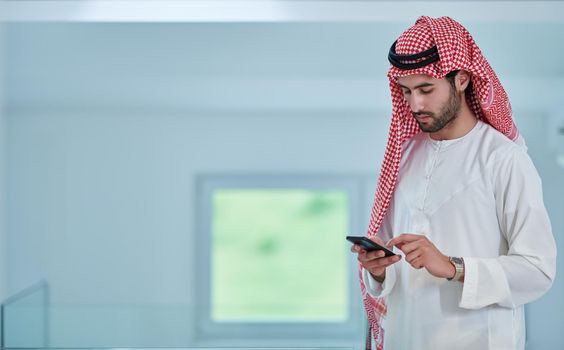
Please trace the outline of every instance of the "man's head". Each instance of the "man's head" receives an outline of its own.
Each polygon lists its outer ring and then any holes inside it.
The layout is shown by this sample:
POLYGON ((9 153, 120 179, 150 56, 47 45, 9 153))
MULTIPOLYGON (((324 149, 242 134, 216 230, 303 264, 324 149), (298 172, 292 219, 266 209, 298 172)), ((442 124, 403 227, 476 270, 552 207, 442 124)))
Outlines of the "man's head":
MULTIPOLYGON (((425 75, 438 79, 448 79, 447 75, 453 71, 463 71, 471 77, 471 84, 467 86, 465 96, 460 98, 461 115, 466 116, 465 103, 476 118, 487 122, 514 141, 519 134, 512 120, 512 113, 508 98, 495 73, 483 55, 470 34, 461 24, 448 17, 433 18, 421 15, 413 25, 403 32, 391 46, 388 56, 390 67, 387 74, 390 85, 392 100, 392 124, 395 129, 398 144, 421 131, 420 124, 412 116, 412 112, 418 112, 414 105, 408 103, 398 83, 399 79, 414 75, 425 75)), ((437 116, 441 114, 441 108, 446 108, 450 94, 439 100, 441 103, 430 107, 423 105, 437 116)), ((456 116, 453 120, 460 120, 456 116)))
POLYGON ((411 108, 411 112, 422 131, 431 133, 439 131, 456 119, 464 102, 465 105, 464 94, 470 82, 470 77, 468 73, 464 71, 453 71, 440 80, 429 75, 421 74, 417 74, 400 77, 397 80, 398 85, 401 89, 404 98, 411 108))

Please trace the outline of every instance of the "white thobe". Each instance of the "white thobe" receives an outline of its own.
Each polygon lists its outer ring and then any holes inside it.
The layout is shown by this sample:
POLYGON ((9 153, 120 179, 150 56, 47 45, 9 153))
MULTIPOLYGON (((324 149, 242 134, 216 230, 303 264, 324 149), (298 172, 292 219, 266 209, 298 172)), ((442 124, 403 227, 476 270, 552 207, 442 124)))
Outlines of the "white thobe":
POLYGON ((556 247, 549 220, 543 202, 540 178, 524 147, 513 142, 487 124, 479 121, 469 133, 459 139, 439 141, 431 139, 427 133, 420 133, 405 143, 397 184, 389 210, 378 233, 386 240, 404 233, 424 234, 446 256, 464 257, 465 279, 463 283, 435 277, 424 269, 414 269, 404 259, 387 268, 385 281, 381 284, 374 280, 367 271, 363 270, 363 278, 371 295, 387 297, 388 313, 384 322, 386 350, 421 349, 497 349, 524 349, 525 341, 524 304, 537 299, 550 288, 555 275, 556 247))

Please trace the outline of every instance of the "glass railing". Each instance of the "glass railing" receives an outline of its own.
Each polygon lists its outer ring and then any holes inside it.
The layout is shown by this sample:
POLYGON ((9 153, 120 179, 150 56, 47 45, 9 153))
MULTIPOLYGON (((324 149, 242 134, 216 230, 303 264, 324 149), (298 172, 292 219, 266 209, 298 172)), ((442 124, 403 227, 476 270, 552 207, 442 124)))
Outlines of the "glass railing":
MULTIPOLYGON (((282 322, 278 320, 226 321, 213 320, 206 308, 200 305, 179 304, 107 303, 84 304, 52 302, 57 296, 44 281, 22 291, 5 300, 1 307, 1 350, 14 349, 48 349, 52 350, 95 349, 188 349, 328 349, 341 350, 362 348, 364 328, 361 321, 350 321, 361 318, 358 314, 350 315, 348 320, 341 322, 328 322, 307 320, 282 322)), ((323 316, 322 309, 317 312, 323 316)))
POLYGON ((0 307, 0 345, 2 348, 13 347, 29 347, 36 348, 46 347, 49 343, 49 288, 46 282, 42 281, 27 288, 5 300, 0 307))

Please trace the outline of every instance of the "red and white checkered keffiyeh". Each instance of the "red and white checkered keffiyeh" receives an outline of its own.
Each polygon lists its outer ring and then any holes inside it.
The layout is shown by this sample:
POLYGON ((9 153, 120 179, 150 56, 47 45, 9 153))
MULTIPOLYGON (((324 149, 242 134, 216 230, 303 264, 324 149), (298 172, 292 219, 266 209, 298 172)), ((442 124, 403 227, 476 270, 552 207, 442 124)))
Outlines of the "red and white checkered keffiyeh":
MULTIPOLYGON (((392 100, 392 118, 388 136, 388 140, 376 192, 367 236, 373 236, 377 234, 390 203, 397 180, 402 150, 402 144, 421 130, 413 117, 410 109, 397 82, 398 77, 416 74, 426 74, 438 79, 444 78, 450 71, 463 70, 470 73, 472 85, 466 95, 468 104, 477 118, 489 124, 512 140, 517 140, 518 132, 512 118, 512 112, 508 97, 495 73, 482 54, 469 32, 460 24, 449 17, 433 18, 422 16, 397 39, 396 53, 400 55, 409 55, 425 51, 436 45, 440 60, 422 67, 410 70, 403 70, 391 65, 388 74, 392 100)), ((360 277, 362 296, 377 350, 383 349, 384 331, 382 327, 382 321, 387 311, 385 298, 374 298, 367 293, 361 273, 360 277)), ((371 348, 370 337, 367 337, 367 349, 371 348)))

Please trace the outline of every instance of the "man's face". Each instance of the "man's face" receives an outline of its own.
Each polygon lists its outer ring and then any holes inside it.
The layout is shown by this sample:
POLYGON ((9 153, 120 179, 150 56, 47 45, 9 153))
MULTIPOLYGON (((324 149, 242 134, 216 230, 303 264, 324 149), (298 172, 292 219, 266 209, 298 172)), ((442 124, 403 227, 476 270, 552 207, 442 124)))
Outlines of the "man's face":
POLYGON ((439 131, 456 118, 460 109, 461 99, 456 90, 446 78, 438 79, 428 75, 417 74, 398 78, 398 84, 402 90, 405 99, 410 106, 413 115, 422 131, 431 133, 439 131))

